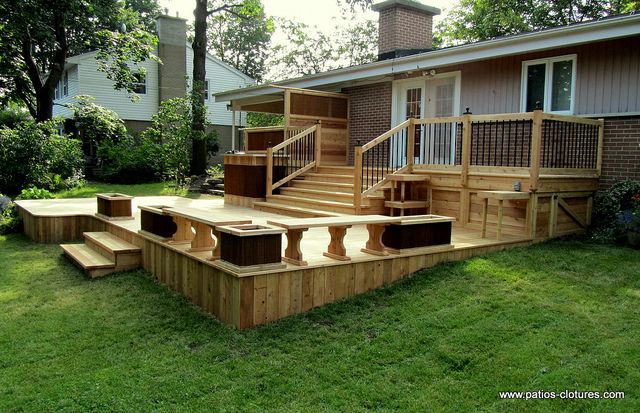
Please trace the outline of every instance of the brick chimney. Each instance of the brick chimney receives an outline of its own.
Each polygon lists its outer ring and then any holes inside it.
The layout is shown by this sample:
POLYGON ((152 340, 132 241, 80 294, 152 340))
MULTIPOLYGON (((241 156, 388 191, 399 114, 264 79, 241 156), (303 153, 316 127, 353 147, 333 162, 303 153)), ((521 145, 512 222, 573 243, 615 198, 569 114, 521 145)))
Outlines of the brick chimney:
POLYGON ((187 20, 181 18, 163 15, 157 18, 156 23, 158 38, 158 54, 163 64, 159 64, 159 102, 176 97, 183 97, 186 92, 186 38, 187 20))
POLYGON ((378 60, 383 60, 400 57, 432 50, 432 36, 433 16, 440 14, 440 9, 425 4, 417 0, 385 0, 372 4, 372 10, 379 12, 378 60))

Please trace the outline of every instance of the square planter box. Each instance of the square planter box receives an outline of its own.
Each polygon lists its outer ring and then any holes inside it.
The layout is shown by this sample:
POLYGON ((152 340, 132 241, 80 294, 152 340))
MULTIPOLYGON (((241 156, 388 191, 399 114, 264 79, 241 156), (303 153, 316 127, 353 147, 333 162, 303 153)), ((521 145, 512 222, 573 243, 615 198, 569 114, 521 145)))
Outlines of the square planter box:
POLYGON ((236 272, 251 272, 285 268, 286 264, 281 262, 282 250, 282 235, 287 230, 265 225, 249 224, 239 225, 221 226, 217 228, 221 235, 221 258, 219 264, 236 272))
POLYGON ((101 194, 97 194, 97 211, 96 216, 109 220, 122 220, 133 219, 131 203, 132 198, 134 197, 123 194, 117 193, 105 193, 101 194))
POLYGON ((449 217, 434 215, 416 215, 402 218, 401 222, 391 224, 387 226, 382 238, 383 243, 390 253, 399 253, 418 248, 438 246, 451 246, 451 239, 452 223, 456 219, 449 217))
POLYGON ((169 241, 177 231, 177 226, 174 222, 171 216, 163 214, 163 209, 170 207, 162 205, 157 206, 141 206, 137 207, 141 210, 141 228, 138 232, 144 235, 150 236, 161 241, 169 241))

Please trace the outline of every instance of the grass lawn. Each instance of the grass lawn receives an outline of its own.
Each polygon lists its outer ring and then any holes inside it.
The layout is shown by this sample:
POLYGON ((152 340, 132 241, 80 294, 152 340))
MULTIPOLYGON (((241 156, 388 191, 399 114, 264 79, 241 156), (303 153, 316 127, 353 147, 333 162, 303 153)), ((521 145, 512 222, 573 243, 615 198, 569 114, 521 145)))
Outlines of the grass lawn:
POLYGON ((438 266, 389 287, 248 331, 231 330, 157 283, 142 270, 91 281, 61 256, 57 246, 33 244, 21 235, 0 238, 0 411, 292 411, 361 411, 373 409, 387 411, 538 411, 640 411, 640 251, 573 241, 556 241, 438 266), (499 390, 560 390, 625 391, 625 400, 499 400, 499 390))
POLYGON ((136 184, 132 185, 126 184, 111 184, 100 182, 88 182, 85 186, 66 191, 62 191, 55 194, 56 198, 84 198, 93 197, 98 193, 103 193, 116 192, 134 196, 149 196, 172 195, 185 196, 189 198, 199 198, 203 196, 199 193, 189 192, 185 190, 180 190, 176 193, 175 189, 167 186, 169 184, 162 182, 154 183, 136 184))

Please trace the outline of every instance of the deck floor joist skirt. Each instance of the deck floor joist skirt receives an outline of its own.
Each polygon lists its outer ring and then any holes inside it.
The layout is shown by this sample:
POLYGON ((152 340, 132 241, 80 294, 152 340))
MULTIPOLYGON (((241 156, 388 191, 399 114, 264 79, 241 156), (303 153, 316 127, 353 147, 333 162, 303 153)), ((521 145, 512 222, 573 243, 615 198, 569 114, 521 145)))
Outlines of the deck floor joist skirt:
MULTIPOLYGON (((25 233, 35 242, 58 243, 81 240, 83 231, 107 231, 142 249, 142 267, 153 275, 158 281, 185 296, 196 305, 217 317, 220 321, 238 328, 249 328, 371 290, 401 279, 421 269, 428 268, 442 262, 462 260, 474 256, 513 247, 530 245, 532 240, 507 234, 499 242, 493 237, 482 238, 480 230, 453 227, 452 248, 434 247, 401 255, 375 256, 360 251, 369 237, 365 226, 355 226, 348 230, 344 243, 351 261, 339 261, 323 256, 331 237, 325 228, 313 228, 306 232, 301 244, 308 266, 287 265, 283 268, 260 272, 236 273, 210 259, 211 251, 187 252, 189 244, 171 244, 140 233, 140 210, 136 207, 158 205, 184 207, 201 212, 204 218, 216 219, 251 220, 258 225, 282 216, 237 206, 224 205, 223 200, 196 200, 177 197, 138 197, 133 200, 134 220, 110 221, 96 216, 96 199, 71 199, 19 201, 18 209, 24 221, 25 233)), ((282 249, 286 248, 286 237, 282 237, 282 249)))

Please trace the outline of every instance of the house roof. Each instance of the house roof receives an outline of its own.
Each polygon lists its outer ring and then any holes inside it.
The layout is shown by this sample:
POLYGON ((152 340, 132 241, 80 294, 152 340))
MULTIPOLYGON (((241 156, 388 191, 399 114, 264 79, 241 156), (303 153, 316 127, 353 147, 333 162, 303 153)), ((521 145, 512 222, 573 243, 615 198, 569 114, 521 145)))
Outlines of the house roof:
MULTIPOLYGON (((207 58, 221 66, 225 69, 251 82, 255 82, 255 79, 248 76, 237 69, 218 58, 208 53, 206 54, 207 58)), ((73 66, 79 64, 83 60, 90 57, 95 57, 98 51, 91 51, 82 54, 69 57, 66 62, 65 69, 67 69, 73 66)), ((191 44, 187 41, 186 46, 188 48, 192 48, 191 44)))
POLYGON ((507 56, 577 45, 611 39, 640 35, 640 14, 618 16, 576 24, 520 34, 435 50, 423 53, 348 67, 268 84, 226 91, 214 95, 216 102, 227 102, 240 99, 277 93, 282 87, 330 89, 334 87, 370 82, 374 80, 381 80, 393 75, 411 71, 422 70, 507 56))

